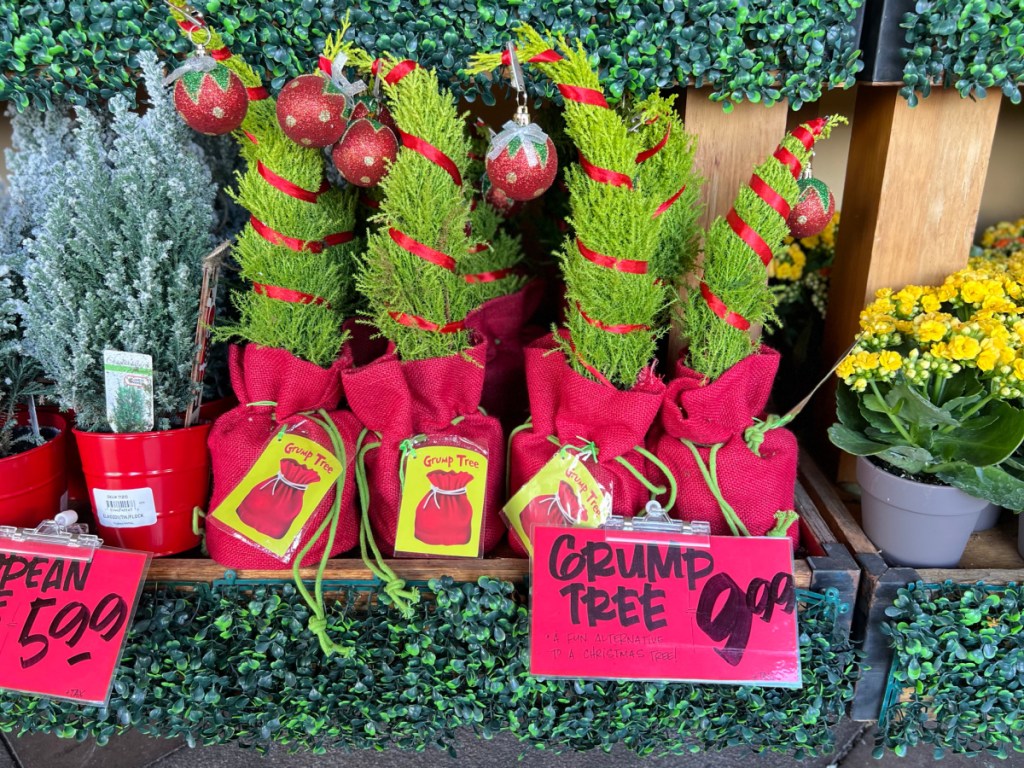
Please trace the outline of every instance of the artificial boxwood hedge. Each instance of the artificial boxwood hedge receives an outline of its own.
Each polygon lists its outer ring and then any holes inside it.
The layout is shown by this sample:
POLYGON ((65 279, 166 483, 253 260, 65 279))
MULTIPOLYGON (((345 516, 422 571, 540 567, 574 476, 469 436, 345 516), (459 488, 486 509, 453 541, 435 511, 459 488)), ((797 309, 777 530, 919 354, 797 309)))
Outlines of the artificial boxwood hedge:
POLYGON ((1024 82, 1024 0, 918 0, 912 12, 906 14, 901 26, 905 31, 906 46, 901 50, 906 59, 901 94, 915 105, 919 95, 926 98, 933 84, 955 87, 963 97, 984 97, 987 89, 998 89, 1015 104, 1021 101, 1020 87, 1024 82))
MULTIPOLYGON (((468 99, 494 100, 486 77, 467 78, 461 73, 472 53, 502 48, 519 20, 579 38, 599 57, 605 84, 611 95, 642 94, 680 82, 708 87, 712 99, 729 103, 744 100, 771 103, 787 98, 794 108, 819 97, 823 88, 850 87, 861 66, 856 16, 864 0, 609 0, 522 0, 512 3, 489 0, 265 0, 194 0, 230 46, 266 75, 274 91, 296 74, 312 70, 327 34, 337 29, 348 12, 358 44, 373 53, 390 52, 438 69, 439 77, 468 99)), ((12 100, 19 110, 32 106, 43 110, 60 101, 76 104, 105 100, 117 92, 135 98, 137 53, 154 47, 166 56, 183 54, 191 48, 170 21, 160 0, 0 0, 0 100, 12 100)), ((535 84, 535 95, 551 96, 551 86, 535 84)))
POLYGON ((1012 752, 1024 752, 1024 588, 1018 585, 993 587, 952 584, 926 585, 919 582, 899 591, 893 605, 885 610, 891 620, 881 626, 894 648, 894 660, 886 699, 879 720, 876 757, 890 749, 903 756, 908 748, 922 744, 933 745, 937 758, 948 752, 970 755, 988 753, 1004 759, 1012 752))
POLYGON ((430 583, 411 620, 403 621, 380 594, 356 608, 356 589, 351 586, 330 611, 331 635, 355 645, 353 658, 325 657, 307 626, 309 611, 292 586, 200 585, 192 592, 162 589, 144 594, 108 706, 101 709, 14 695, 0 696, 0 730, 13 733, 50 732, 81 740, 93 736, 101 743, 128 727, 152 735, 184 738, 191 745, 233 741, 263 750, 273 742, 320 752, 333 747, 422 749, 431 745, 452 751, 457 728, 470 728, 485 738, 507 730, 527 743, 548 749, 608 748, 618 742, 641 754, 709 750, 741 745, 802 756, 830 752, 834 745, 831 727, 841 718, 851 694, 857 659, 846 638, 834 636, 839 605, 835 596, 800 593, 800 644, 804 686, 802 690, 677 684, 540 681, 527 675, 528 610, 510 583, 483 578, 474 584, 442 579, 430 583))

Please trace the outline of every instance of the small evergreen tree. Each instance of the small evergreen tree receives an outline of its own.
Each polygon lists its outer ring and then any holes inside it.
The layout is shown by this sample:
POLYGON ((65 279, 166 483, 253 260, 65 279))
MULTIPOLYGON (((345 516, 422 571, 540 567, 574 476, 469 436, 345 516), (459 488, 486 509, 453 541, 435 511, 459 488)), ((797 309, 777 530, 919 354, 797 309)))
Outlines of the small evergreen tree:
POLYGON ((150 104, 144 115, 134 114, 122 97, 110 100, 113 121, 107 137, 96 115, 84 110, 74 134, 74 156, 60 170, 40 230, 29 242, 27 306, 24 319, 26 336, 54 387, 60 406, 76 410, 79 428, 90 431, 107 431, 102 354, 107 349, 144 353, 153 356, 155 429, 168 429, 176 424, 195 393, 190 379, 203 256, 211 249, 215 188, 200 149, 194 144, 161 83, 162 71, 154 55, 140 57, 150 104))
POLYGON ((16 410, 27 398, 47 391, 37 380, 41 372, 37 361, 29 354, 24 341, 20 318, 24 303, 24 284, 22 276, 27 256, 26 239, 37 230, 54 189, 59 169, 67 162, 71 151, 71 119, 60 110, 46 112, 28 111, 18 114, 12 109, 8 111, 12 127, 12 144, 4 154, 9 174, 4 195, 0 200, 0 458, 10 455, 15 449, 33 444, 31 436, 15 439, 16 410))

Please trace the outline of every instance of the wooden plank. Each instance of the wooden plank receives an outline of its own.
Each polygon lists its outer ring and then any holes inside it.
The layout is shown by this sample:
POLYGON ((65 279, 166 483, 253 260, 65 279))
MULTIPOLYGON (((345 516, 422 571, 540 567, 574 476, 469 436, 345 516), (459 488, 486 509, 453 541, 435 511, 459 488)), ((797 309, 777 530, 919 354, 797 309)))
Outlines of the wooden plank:
POLYGON ((981 581, 991 585, 1004 585, 1012 582, 1020 584, 1024 579, 1024 569, 996 569, 986 568, 966 569, 955 568, 951 569, 916 569, 920 579, 928 584, 941 583, 950 580, 959 584, 973 584, 981 581))
POLYGON ((958 565, 962 569, 973 570, 978 569, 1011 570, 1020 571, 1018 581, 1024 581, 1024 561, 1017 548, 1017 516, 1004 513, 1003 519, 994 528, 973 534, 958 565))
MULTIPOLYGON (((843 197, 843 222, 836 247, 821 363, 823 369, 840 356, 857 333, 859 312, 878 288, 935 283, 965 265, 979 210, 1001 99, 997 92, 980 101, 963 100, 954 89, 936 89, 916 107, 910 109, 895 87, 858 88, 848 168, 843 197)), ((817 398, 819 423, 828 424, 834 419, 834 379, 830 388, 817 398)), ((852 479, 852 462, 844 459, 840 479, 852 479)))
MULTIPOLYGON (((414 559, 388 559, 388 564, 400 578, 410 581, 422 581, 448 574, 458 581, 475 581, 483 575, 520 583, 528 576, 529 563, 526 559, 515 558, 469 559, 414 559)), ((147 582, 208 582, 223 578, 227 569, 210 559, 191 559, 164 558, 153 560, 147 578, 147 582)), ((323 577, 328 580, 372 581, 374 577, 360 558, 338 558, 329 561, 323 577)), ((265 570, 233 569, 238 579, 291 581, 292 570, 265 570)), ((316 568, 305 568, 300 571, 303 580, 315 580, 316 568)))
POLYGON ((805 450, 801 450, 799 468, 801 482, 815 502, 822 515, 840 541, 848 547, 853 554, 869 553, 874 555, 879 551, 866 535, 821 469, 805 450))

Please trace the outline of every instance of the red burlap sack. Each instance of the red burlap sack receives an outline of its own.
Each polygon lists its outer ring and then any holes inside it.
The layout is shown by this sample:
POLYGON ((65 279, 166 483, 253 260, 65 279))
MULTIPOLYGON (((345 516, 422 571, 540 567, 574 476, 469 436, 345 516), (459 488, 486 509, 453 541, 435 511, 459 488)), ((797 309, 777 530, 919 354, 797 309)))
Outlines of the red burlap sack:
MULTIPOLYGON (((621 456, 653 484, 663 486, 667 480, 633 448, 644 447, 647 433, 659 410, 666 385, 649 369, 645 369, 636 385, 626 392, 586 378, 571 368, 550 334, 527 346, 525 352, 526 374, 532 426, 513 435, 509 452, 509 496, 513 495, 549 461, 559 448, 548 438, 553 435, 560 445, 594 442, 598 450, 597 463, 586 463, 596 482, 611 490, 613 514, 632 516, 642 511, 650 498, 649 490, 616 459, 621 456)), ((510 533, 509 541, 517 553, 523 556, 527 553, 515 534, 510 533)))
MULTIPOLYGON (((331 438, 305 414, 324 409, 342 437, 345 448, 344 479, 339 524, 330 556, 352 549, 358 542, 358 521, 355 504, 354 458, 360 426, 351 413, 337 409, 342 394, 341 372, 351 366, 351 355, 347 348, 329 370, 301 360, 286 351, 249 344, 244 347, 232 346, 229 358, 231 380, 240 404, 218 418, 212 427, 209 439, 213 476, 212 511, 242 481, 271 439, 283 428, 309 439, 328 450, 332 450, 331 438)), ((206 538, 210 556, 221 565, 231 568, 272 569, 291 568, 292 562, 283 562, 255 544, 242 540, 214 518, 207 519, 206 538)), ((306 525, 294 552, 293 559, 310 540, 330 511, 336 491, 332 488, 319 503, 306 525)), ((326 532, 304 558, 302 566, 318 565, 326 544, 326 532)), ((278 527, 286 522, 285 532, 290 520, 268 521, 263 527, 278 527)), ((277 492, 288 490, 284 483, 278 483, 277 492)))
POLYGON ((400 442, 418 435, 458 437, 480 446, 487 451, 488 468, 483 530, 483 551, 491 550, 503 537, 506 528, 499 515, 504 464, 503 435, 499 420, 478 411, 485 375, 486 343, 481 343, 462 355, 413 361, 401 361, 391 352, 369 365, 344 371, 342 377, 346 398, 354 414, 370 432, 380 434, 380 447, 367 451, 365 463, 369 492, 369 515, 375 539, 383 554, 393 555, 402 490, 399 476, 400 442), (451 422, 462 416, 456 425, 451 422))
POLYGON ((507 428, 522 422, 526 415, 527 403, 523 351, 525 345, 544 332, 540 328, 526 325, 536 311, 543 294, 543 284, 535 279, 516 292, 489 300, 468 315, 466 319, 467 327, 476 331, 488 344, 488 356, 481 404, 488 413, 499 418, 507 428))
MULTIPOLYGON (((709 468, 711 446, 718 445, 716 460, 717 480, 723 497, 753 536, 764 536, 776 526, 775 512, 795 509, 794 494, 798 454, 797 440, 789 431, 779 428, 765 430, 757 454, 748 445, 746 432, 765 409, 779 361, 778 353, 764 346, 734 366, 713 382, 705 383, 701 375, 679 363, 673 380, 669 383, 659 417, 651 431, 648 447, 674 473, 678 486, 678 514, 685 519, 708 521, 715 535, 728 535, 731 529, 690 448, 680 440, 689 440, 698 451, 705 468, 709 468)), ((787 531, 796 548, 799 542, 799 524, 793 523, 787 531)))

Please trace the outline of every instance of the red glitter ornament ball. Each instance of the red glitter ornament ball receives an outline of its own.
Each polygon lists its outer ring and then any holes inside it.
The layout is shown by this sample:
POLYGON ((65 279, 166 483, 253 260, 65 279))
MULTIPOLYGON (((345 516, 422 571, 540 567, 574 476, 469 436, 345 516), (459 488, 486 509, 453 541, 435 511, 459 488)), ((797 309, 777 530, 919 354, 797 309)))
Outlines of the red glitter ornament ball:
POLYGON ((489 180, 485 180, 484 189, 484 198, 488 204, 492 206, 498 213, 506 217, 517 214, 523 206, 523 203, 513 200, 502 190, 489 183, 489 180))
POLYGON ((550 187, 556 177, 558 166, 557 155, 552 141, 535 124, 519 125, 510 120, 494 138, 486 160, 486 171, 492 185, 513 201, 528 201, 540 196, 550 187))
POLYGON ((278 94, 276 108, 277 119, 283 132, 294 142, 305 147, 327 147, 338 141, 346 129, 345 113, 347 97, 328 79, 318 74, 304 74, 289 81, 278 94))
POLYGON ((174 83, 174 105, 186 124, 198 132, 209 135, 221 135, 236 130, 245 118, 248 106, 248 96, 243 83, 237 75, 219 63, 215 68, 209 71, 188 71, 174 83))
POLYGON ((827 185, 816 178, 798 179, 800 193, 798 201, 791 211, 787 221, 792 236, 797 239, 814 236, 822 232, 834 216, 835 210, 835 200, 827 185))
POLYGON ((387 173, 390 163, 396 159, 398 150, 398 141, 393 131, 380 123, 366 118, 361 118, 352 121, 341 140, 332 150, 332 159, 339 173, 351 184, 364 188, 376 186, 387 173))

